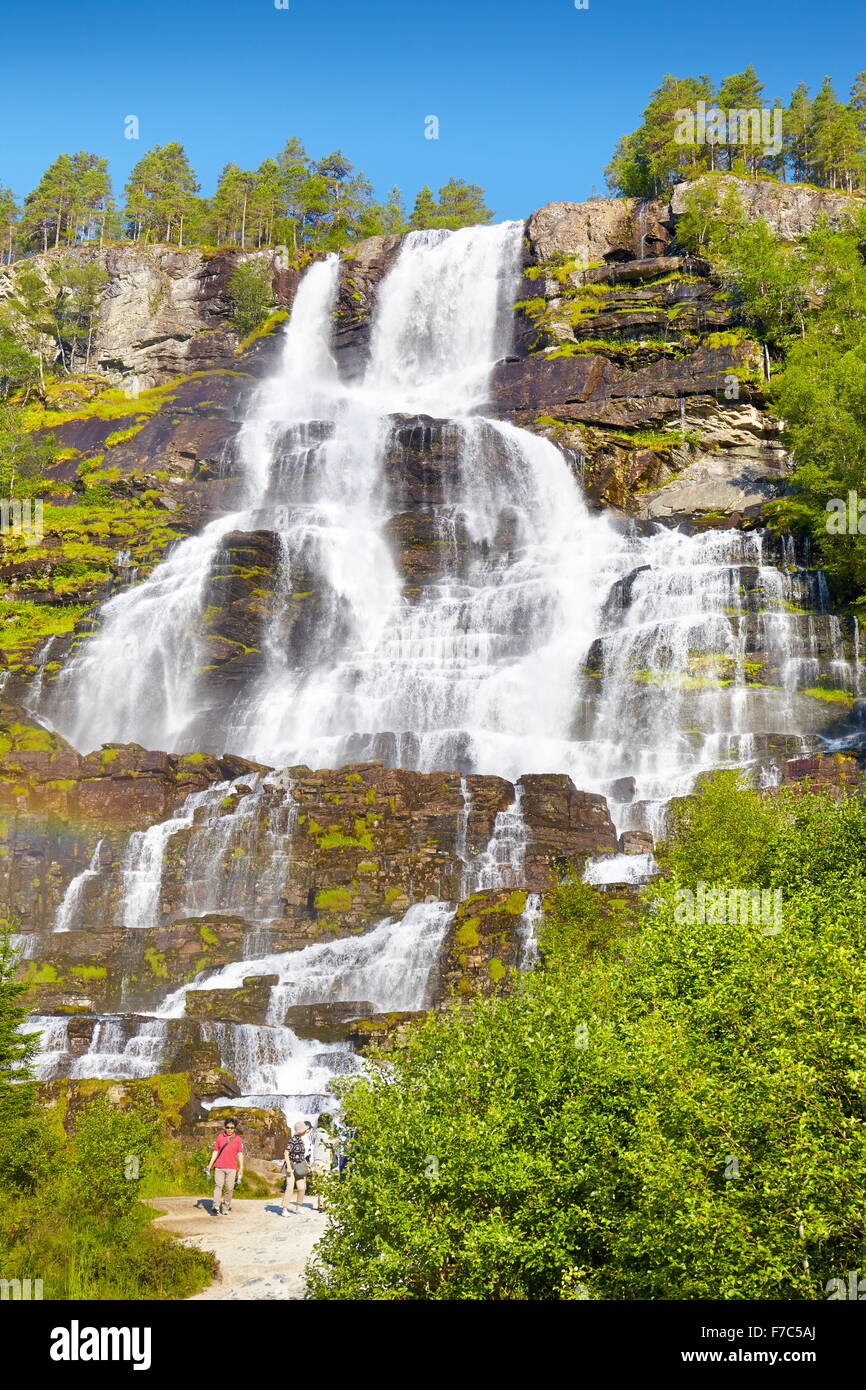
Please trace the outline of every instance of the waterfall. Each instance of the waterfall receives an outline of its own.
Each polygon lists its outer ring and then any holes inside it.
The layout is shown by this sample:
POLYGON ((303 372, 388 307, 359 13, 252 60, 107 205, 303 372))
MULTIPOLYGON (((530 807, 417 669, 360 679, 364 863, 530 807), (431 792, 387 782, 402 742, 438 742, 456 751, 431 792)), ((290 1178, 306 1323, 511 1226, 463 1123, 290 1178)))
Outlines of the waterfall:
MULTIPOLYGON (((839 716, 819 687, 829 679, 853 698, 863 689, 858 628, 851 646, 831 610, 825 578, 786 540, 777 566, 760 533, 636 527, 590 510, 569 457, 545 438, 483 415, 493 368, 509 351, 525 229, 518 224, 411 233, 378 290, 362 379, 342 381, 330 348, 341 265, 334 255, 309 267, 301 281, 274 374, 256 390, 235 446, 243 488, 238 507, 177 544, 146 580, 122 589, 101 606, 98 627, 46 692, 37 674, 30 703, 80 750, 127 740, 175 752, 227 750, 273 767, 336 767, 366 758, 462 776, 463 811, 456 841, 464 894, 523 886, 527 840, 520 776, 567 772, 579 788, 606 795, 616 829, 661 832, 670 798, 689 793, 698 773, 720 767, 751 768, 765 784, 776 778, 780 747, 807 752, 839 716), (227 537, 233 531, 268 533, 274 560, 248 675, 224 689, 208 667, 208 627, 227 537), (515 785, 515 801, 497 814, 488 844, 475 856, 468 850, 471 773, 496 774, 515 785), (406 518, 423 527, 424 545, 404 541, 406 518), (412 437, 430 445, 413 474, 412 437), (415 548, 425 553, 419 575, 411 567, 415 548)), ((312 1114, 336 1075, 358 1063, 346 1046, 301 1039, 284 1022, 289 1006, 370 1001, 378 1011, 421 1010, 454 906, 430 901, 359 936, 273 953, 269 924, 282 918, 297 810, 286 773, 238 777, 188 797, 175 816, 131 836, 120 867, 123 925, 142 929, 214 911, 240 914, 248 924, 242 959, 175 991, 132 1032, 119 1019, 100 1018, 88 1052, 71 1060, 65 1019, 45 1022, 44 1066, 82 1076, 147 1076, 164 1055, 166 1021, 183 1016, 190 991, 236 987, 251 975, 276 974, 265 1024, 203 1023, 246 1093, 312 1114)), ((589 883, 635 881, 652 870, 651 855, 604 856, 586 871, 589 883)), ((55 926, 75 924, 99 848, 87 869, 68 886, 55 926)), ((539 900, 530 894, 520 926, 522 964, 536 959, 539 900)))
POLYGON ((152 1075, 160 1070, 165 1050, 166 1026, 163 1020, 155 1018, 144 1018, 130 1037, 122 1019, 107 1016, 98 1020, 87 1052, 74 1060, 68 1074, 74 1078, 141 1079, 152 1075))
MULTIPOLYGON (((54 722, 80 747, 107 737, 174 749, 225 748, 273 766, 332 767, 370 757, 423 770, 495 773, 515 783, 523 773, 566 771, 580 788, 609 795, 616 828, 661 830, 667 801, 690 790, 696 773, 720 766, 748 766, 760 759, 769 736, 783 734, 806 748, 822 714, 802 694, 816 684, 830 647, 831 676, 854 691, 858 675, 817 575, 786 549, 784 570, 764 562, 760 534, 720 531, 691 536, 661 526, 641 535, 589 510, 566 456, 548 440, 481 414, 493 364, 508 351, 521 252, 522 223, 410 234, 378 289, 367 368, 361 382, 342 382, 330 352, 331 319, 340 269, 335 257, 312 266, 301 283, 277 370, 253 400, 237 446, 246 486, 244 510, 219 519, 177 548, 149 579, 106 603, 101 625, 55 688, 54 722), (226 705, 213 712, 213 693, 196 667, 214 554, 230 528, 268 530, 277 542, 276 593, 258 639, 263 662, 226 705), (418 416, 439 430, 449 460, 422 511, 433 531, 437 570, 407 588, 389 527, 414 506, 400 460, 399 428, 418 416), (636 784, 627 804, 610 789, 625 778, 636 784)), ((142 860, 142 893, 153 876, 142 860)))
POLYGON ((541 895, 528 893, 525 907, 521 919, 520 952, 518 960, 518 968, 522 970, 533 969, 539 958, 539 950, 538 927, 543 915, 541 895))
POLYGON ((601 856, 588 862, 584 870, 583 881, 594 886, 603 886, 627 884, 632 885, 641 885, 658 872, 658 866, 653 853, 635 854, 622 854, 601 856))
POLYGON ((218 1042, 223 1065, 236 1076, 249 1104, 251 1095, 279 1104, 290 1118, 315 1113, 335 1076, 357 1068, 359 1060, 345 1043, 328 1044, 299 1037, 282 1022, 289 1006, 365 1001, 378 1012, 419 1011, 430 1005, 430 979, 454 909, 448 903, 432 902, 413 905, 399 922, 389 918, 363 935, 251 960, 235 961, 197 984, 186 985, 168 995, 158 1012, 161 1019, 183 1017, 188 995, 198 988, 209 990, 236 988, 254 975, 278 975, 278 983, 272 986, 265 1025, 212 1022, 202 1023, 202 1036, 218 1042))
POLYGON ((232 962, 199 984, 184 985, 167 997, 158 1011, 160 1017, 183 1017, 187 993, 198 988, 209 990, 239 988, 245 979, 259 975, 278 975, 278 983, 272 987, 268 1022, 278 1024, 289 1005, 342 1001, 369 1001, 380 1011, 418 1010, 426 1006, 429 978, 453 910, 447 903, 430 902, 413 905, 399 921, 388 918, 366 933, 327 943, 317 943, 299 950, 232 962))
POLYGON ((64 1063, 68 1062, 68 1034, 69 1018, 63 1017, 31 1015, 21 1027, 19 1031, 40 1031, 39 1051, 34 1056, 32 1064, 34 1075, 40 1080, 48 1080, 61 1073, 64 1063))
POLYGON ((97 843, 89 862, 88 867, 71 880, 56 913, 53 928, 55 932, 69 931, 78 925, 78 920, 83 902, 85 885, 99 875, 101 850, 104 842, 101 838, 97 843))
POLYGON ((223 538, 231 531, 251 526, 270 445, 280 430, 294 418, 293 413, 316 405, 315 385, 331 363, 327 348, 339 263, 335 256, 312 267, 300 286, 284 342, 281 373, 262 386, 238 440, 247 482, 246 508, 214 519, 202 532, 181 542, 144 582, 122 591, 102 606, 100 627, 56 681, 46 710, 58 728, 77 748, 88 749, 104 741, 123 742, 135 740, 148 747, 188 748, 198 713, 204 714, 197 670, 201 662, 201 627, 211 566, 223 538))
POLYGON ((173 835, 192 826, 197 808, 223 795, 230 782, 188 796, 178 816, 155 824, 144 831, 132 833, 122 866, 123 894, 121 906, 121 920, 126 927, 137 929, 149 929, 159 924, 161 912, 161 896, 166 848, 173 835))
POLYGON ((482 891, 494 891, 522 884, 527 837, 527 830, 522 813, 523 788, 518 784, 515 789, 515 799, 509 807, 497 814, 490 840, 475 862, 463 872, 461 887, 461 896, 482 891))

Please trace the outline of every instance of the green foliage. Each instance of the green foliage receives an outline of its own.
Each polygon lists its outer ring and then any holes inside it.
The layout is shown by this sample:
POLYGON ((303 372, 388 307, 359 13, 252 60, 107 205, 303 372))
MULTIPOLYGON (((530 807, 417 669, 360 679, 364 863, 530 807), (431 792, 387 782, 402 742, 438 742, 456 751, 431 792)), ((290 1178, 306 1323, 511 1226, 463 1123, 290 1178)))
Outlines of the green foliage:
POLYGON ((38 1034, 17 1031, 26 1021, 27 1013, 20 1001, 26 986, 16 979, 17 954, 11 938, 18 923, 6 916, 0 923, 0 1131, 9 1123, 25 1119, 29 1114, 34 1098, 31 1063, 38 1044, 38 1034))
POLYGON ((800 251, 779 241, 762 218, 752 219, 746 213, 734 188, 728 187, 720 200, 715 182, 711 180, 689 191, 686 200, 686 210, 677 227, 677 238, 689 248, 707 254, 738 305, 744 319, 769 343, 783 343, 795 332, 803 333, 808 295, 808 278, 800 251))
POLYGON ((24 412, 22 408, 0 403, 0 494, 4 497, 27 497, 39 494, 44 472, 56 459, 59 447, 52 435, 34 436, 24 428, 24 412))
POLYGON ((477 224, 489 224, 492 220, 493 214, 486 204, 484 190, 478 185, 466 183, 462 180, 452 178, 439 189, 439 198, 437 202, 428 186, 423 187, 417 196, 410 223, 412 229, 441 228, 454 229, 477 224))
POLYGON ((26 249, 43 250, 63 244, 73 245, 82 240, 101 239, 110 210, 111 188, 107 159, 83 151, 73 155, 64 153, 58 156, 45 172, 36 188, 25 197, 20 229, 22 243, 26 249))
POLYGON ((840 533, 829 527, 828 503, 835 498, 847 501, 849 490, 861 496, 866 469, 866 275, 861 248, 866 237, 866 223, 862 217, 850 230, 834 231, 824 222, 817 224, 805 247, 803 262, 815 306, 803 336, 790 344, 783 372, 774 379, 774 402, 784 422, 784 440, 794 454, 793 494, 767 506, 766 513, 777 526, 807 533, 817 545, 838 600, 856 605, 862 617, 866 612, 866 536, 846 526, 840 533))
POLYGON ((717 89, 708 76, 678 78, 668 74, 651 97, 639 127, 619 140, 605 175, 610 189, 625 196, 654 197, 669 191, 677 182, 713 172, 735 172, 743 175, 786 178, 849 191, 866 187, 866 122, 864 116, 866 80, 861 72, 855 80, 848 103, 839 102, 828 77, 813 101, 804 83, 795 88, 787 108, 766 101, 763 85, 751 63, 743 72, 725 77, 717 89), (772 111, 771 140, 750 140, 751 126, 744 131, 738 119, 728 120, 728 112, 772 111), (721 143, 702 142, 695 119, 699 101, 704 103, 707 120, 705 136, 717 129, 709 124, 713 111, 722 114, 721 143), (776 109, 781 112, 781 149, 774 148, 777 125, 776 109))
POLYGON ((227 293, 232 305, 231 323, 241 335, 250 334, 263 323, 268 316, 273 297, 271 269, 269 265, 259 260, 246 260, 237 266, 228 280, 227 293))
POLYGON ((46 1299, 127 1299, 182 1298, 196 1292, 214 1276, 214 1261, 208 1253, 185 1247, 149 1226, 153 1213, 139 1199, 147 1191, 195 1191, 201 1188, 200 1156, 186 1153, 163 1135, 157 1111, 141 1103, 120 1111, 98 1093, 75 1117, 71 1139, 63 1131, 61 1107, 12 1117, 0 1124, 0 1246, 4 1251, 3 1276, 11 1278, 42 1277, 46 1299))
POLYGON ((345 1082, 347 1117, 357 1128, 357 1161, 328 1194, 331 1217, 312 1274, 313 1295, 325 1299, 821 1299, 827 1279, 857 1265, 864 1235, 861 1195, 866 1173, 862 1136, 866 965, 864 958, 866 807, 856 796, 840 804, 813 795, 770 800, 721 778, 699 789, 667 852, 670 878, 645 891, 638 929, 602 927, 603 906, 584 885, 566 884, 553 896, 541 938, 543 963, 508 996, 477 1001, 408 1030, 404 1049, 388 1052, 388 1067, 345 1082), (784 929, 683 920, 681 890, 695 879, 784 889, 784 929))
POLYGON ((186 222, 187 242, 194 239, 195 228, 189 226, 202 211, 197 198, 198 184, 183 146, 175 141, 146 152, 133 168, 126 189, 125 219, 131 236, 136 240, 170 242, 176 234, 179 246, 184 245, 184 226, 186 222))

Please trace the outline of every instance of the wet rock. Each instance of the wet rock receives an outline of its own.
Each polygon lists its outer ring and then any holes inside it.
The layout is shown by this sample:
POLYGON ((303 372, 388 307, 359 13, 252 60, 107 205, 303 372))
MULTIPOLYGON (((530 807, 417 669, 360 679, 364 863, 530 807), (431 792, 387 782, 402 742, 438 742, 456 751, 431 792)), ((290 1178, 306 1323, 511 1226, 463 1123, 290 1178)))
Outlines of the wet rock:
POLYGON ((524 950, 526 929, 523 917, 528 896, 523 888, 496 892, 484 892, 473 895, 461 903, 448 930, 434 973, 433 996, 437 1004, 450 999, 489 995, 510 988, 513 973, 520 964, 524 950))

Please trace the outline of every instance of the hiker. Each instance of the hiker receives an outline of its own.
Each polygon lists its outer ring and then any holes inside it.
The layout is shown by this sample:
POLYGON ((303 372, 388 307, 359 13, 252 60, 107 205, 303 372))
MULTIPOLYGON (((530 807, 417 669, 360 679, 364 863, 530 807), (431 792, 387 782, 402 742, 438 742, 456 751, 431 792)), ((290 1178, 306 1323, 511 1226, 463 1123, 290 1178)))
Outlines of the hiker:
POLYGON ((231 1211, 232 1195, 236 1184, 242 1182, 244 1161, 244 1149, 243 1140, 235 1118, 225 1120, 224 1131, 215 1139, 212 1154, 205 1171, 208 1176, 212 1168, 215 1182, 212 1210, 213 1215, 228 1215, 231 1211))
POLYGON ((318 1117, 315 1129, 311 1132, 312 1160, 312 1170, 317 1179, 313 1190, 317 1200, 317 1211, 322 1212, 322 1193, 323 1181, 331 1172, 334 1165, 333 1149, 335 1145, 328 1128, 334 1123, 330 1114, 324 1113, 318 1117))
POLYGON ((335 1147, 336 1155, 336 1164, 340 1180, 345 1177, 350 1155, 357 1132, 355 1128, 348 1126, 341 1120, 338 1124, 337 1139, 335 1147))
POLYGON ((293 1134, 288 1139, 284 1155, 284 1164, 286 1172, 286 1182, 282 1202, 281 1216, 285 1217, 289 1216, 289 1204, 294 1190, 296 1194, 295 1209, 297 1214, 305 1195, 307 1179, 311 1172, 309 1157, 311 1153, 311 1146, 307 1137, 309 1126, 300 1120, 295 1123, 293 1134))

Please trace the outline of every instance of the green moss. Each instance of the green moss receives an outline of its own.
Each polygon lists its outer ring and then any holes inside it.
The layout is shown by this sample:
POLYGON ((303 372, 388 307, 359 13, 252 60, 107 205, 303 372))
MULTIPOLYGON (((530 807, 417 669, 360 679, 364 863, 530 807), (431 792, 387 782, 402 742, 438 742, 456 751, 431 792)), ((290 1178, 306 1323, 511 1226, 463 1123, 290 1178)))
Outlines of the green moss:
POLYGON ((116 431, 109 435, 105 441, 105 447, 109 449, 117 445, 125 442, 134 437, 143 427, 147 417, 145 417, 142 421, 122 430, 116 431))
POLYGON ((526 892, 514 891, 509 897, 501 910, 512 915, 520 915, 524 912, 526 905, 526 892))
POLYGON ((200 926, 199 933, 202 942, 208 945, 217 945, 219 941, 218 935, 206 926, 200 926))
POLYGON ((507 972, 501 961, 494 957, 488 963, 488 974, 490 978, 494 983, 498 983, 506 976, 507 972))
POLYGON ((71 974, 78 979, 82 981, 106 978, 107 974, 107 968, 102 966, 83 965, 72 967, 71 974))
POLYGON ((375 861, 365 861, 357 863, 357 871, 361 873, 374 873, 378 871, 380 865, 375 861))
POLYGON ((351 892, 341 888, 335 888, 321 891, 316 895, 315 902, 316 910, 333 910, 339 912, 344 912, 350 910, 353 901, 351 892))
POLYGON ((27 965, 23 981, 26 986, 58 983, 61 978, 53 965, 47 962, 41 963, 31 962, 27 965))
POLYGON ((855 697, 849 692, 839 689, 817 687, 804 690, 802 693, 812 698, 831 703, 837 703, 849 705, 853 705, 855 697))
POLYGON ((471 917, 462 922, 455 935, 455 945, 462 947, 473 947, 479 944, 478 928, 480 924, 480 917, 471 917))
POLYGON ((235 351, 239 354, 247 349, 257 340, 274 332, 279 324, 288 318, 288 310, 280 309, 273 312, 257 327, 250 332, 239 344, 235 351))
POLYGON ((145 959, 154 975, 160 978, 168 978, 168 971, 165 954, 150 947, 145 950, 145 959))
POLYGON ((368 788, 367 797, 366 797, 368 804, 375 805, 377 800, 377 795, 375 785, 368 788))

